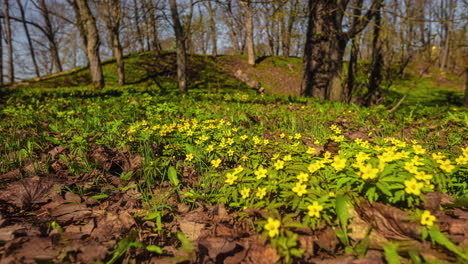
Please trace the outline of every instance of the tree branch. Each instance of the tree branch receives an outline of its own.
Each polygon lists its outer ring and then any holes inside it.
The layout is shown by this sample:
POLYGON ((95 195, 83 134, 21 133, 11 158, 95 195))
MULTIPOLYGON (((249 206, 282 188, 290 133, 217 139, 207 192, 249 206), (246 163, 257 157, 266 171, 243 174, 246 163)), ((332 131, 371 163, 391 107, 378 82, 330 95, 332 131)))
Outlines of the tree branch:
POLYGON ((372 5, 365 15, 362 16, 358 19, 354 20, 348 32, 346 32, 347 39, 349 39, 353 37, 357 34, 361 32, 367 25, 376 13, 377 12, 379 12, 380 8, 380 7, 383 3, 383 0, 373 0, 372 5))

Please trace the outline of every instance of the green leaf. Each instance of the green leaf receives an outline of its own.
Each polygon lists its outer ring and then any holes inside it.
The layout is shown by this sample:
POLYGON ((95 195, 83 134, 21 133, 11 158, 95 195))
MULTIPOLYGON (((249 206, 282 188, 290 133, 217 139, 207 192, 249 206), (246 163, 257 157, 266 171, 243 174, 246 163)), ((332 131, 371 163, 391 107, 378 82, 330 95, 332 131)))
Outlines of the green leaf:
POLYGON ((399 264, 400 262, 400 257, 397 250, 398 248, 398 244, 392 243, 388 243, 384 245, 384 248, 385 258, 388 264, 399 264))
POLYGON ((98 200, 99 199, 103 199, 109 197, 109 195, 105 194, 98 194, 100 195, 95 195, 90 198, 97 199, 98 200))
POLYGON ((121 188, 121 191, 126 191, 132 188, 136 188, 137 186, 138 185, 134 184, 132 185, 131 185, 121 188))
POLYGON ((142 219, 143 220, 153 220, 161 217, 161 213, 158 211, 156 212, 151 213, 142 219))
MULTIPOLYGON (((336 212, 342 228, 342 233, 335 232, 342 242, 344 242, 345 246, 350 244, 347 234, 347 225, 349 218, 348 206, 348 202, 346 197, 342 195, 338 195, 336 198, 335 204, 336 212)), ((337 231, 339 230, 334 230, 337 231)))
POLYGON ((386 195, 390 197, 394 196, 393 195, 389 190, 387 187, 388 186, 387 184, 383 184, 378 182, 379 183, 376 183, 377 188, 380 190, 386 195))
POLYGON ((146 251, 147 250, 151 252, 154 252, 158 254, 162 254, 163 252, 163 250, 158 246, 154 245, 150 245, 146 247, 146 251))
POLYGON ((172 166, 168 168, 168 178, 171 183, 175 186, 178 186, 180 182, 178 178, 176 169, 172 166))
POLYGON ((462 258, 466 260, 468 260, 468 255, 464 253, 454 244, 443 234, 442 234, 437 226, 434 226, 428 229, 429 235, 431 238, 431 240, 445 247, 462 258))
POLYGON ((335 204, 336 210, 337 215, 340 222, 340 224, 343 229, 347 229, 347 223, 349 219, 348 204, 347 198, 346 197, 342 195, 338 195, 336 198, 335 204))

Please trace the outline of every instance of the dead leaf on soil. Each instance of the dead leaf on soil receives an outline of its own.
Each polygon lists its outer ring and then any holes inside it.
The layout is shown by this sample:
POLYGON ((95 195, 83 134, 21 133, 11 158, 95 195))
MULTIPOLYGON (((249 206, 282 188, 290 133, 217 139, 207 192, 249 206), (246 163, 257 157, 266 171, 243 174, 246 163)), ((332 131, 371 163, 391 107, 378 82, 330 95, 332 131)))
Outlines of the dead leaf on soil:
POLYGON ((424 205, 425 209, 432 211, 438 209, 440 205, 444 205, 451 204, 456 200, 450 196, 449 195, 437 192, 430 192, 426 194, 425 193, 424 201, 424 205))
POLYGON ((245 249, 231 257, 227 257, 224 263, 231 263, 262 264, 273 264, 279 262, 280 258, 275 249, 268 245, 264 240, 257 236, 251 236, 251 237, 240 239, 239 244, 245 249))
POLYGON ((91 237, 98 239, 100 241, 109 241, 118 238, 123 234, 129 231, 132 226, 135 225, 135 221, 131 215, 125 211, 115 213, 109 212, 104 216, 97 220, 96 227, 91 233, 91 237))
POLYGON ((331 227, 326 227, 326 228, 318 233, 316 237, 315 242, 319 247, 325 250, 330 253, 336 252, 334 251, 339 243, 339 242, 334 231, 331 227))
POLYGON ((29 178, 23 179, 19 181, 8 184, 6 189, 0 190, 0 200, 1 200, 14 205, 20 208, 24 208, 39 204, 48 202, 50 196, 52 195, 53 191, 52 187, 55 185, 61 185, 58 181, 45 177, 34 176, 29 178))
POLYGON ((312 263, 319 264, 353 264, 355 258, 354 256, 346 255, 342 255, 334 258, 320 259, 314 258, 316 259, 312 259, 312 263))
POLYGON ((55 258, 59 253, 58 251, 54 249, 51 240, 47 238, 33 237, 27 239, 24 243, 22 243, 19 249, 15 250, 9 254, 10 258, 15 261, 9 263, 37 263, 33 260, 50 260, 55 258))
POLYGON ((239 251, 243 249, 243 248, 230 238, 226 237, 207 237, 200 240, 199 245, 200 255, 207 255, 201 260, 204 264, 208 261, 212 261, 216 263, 225 263, 224 260, 227 256, 232 255, 239 251))
POLYGON ((97 243, 87 243, 87 245, 81 245, 79 249, 79 253, 77 255, 77 260, 82 263, 93 263, 104 260, 109 251, 109 249, 104 246, 97 243))
POLYGON ((76 222, 80 222, 84 219, 91 216, 93 212, 90 208, 87 208, 85 204, 78 204, 64 203, 66 204, 61 204, 56 207, 48 209, 49 214, 54 220, 60 224, 68 224, 76 222))
POLYGON ((382 204, 377 202, 372 204, 367 201, 362 199, 360 204, 355 207, 358 216, 365 222, 370 224, 375 232, 378 232, 388 239, 393 240, 403 240, 420 239, 420 228, 419 224, 408 220, 408 214, 398 208, 382 204))
POLYGON ((0 179, 5 180, 10 180, 20 178, 22 176, 21 171, 19 168, 14 170, 13 170, 4 174, 0 175, 0 179))
POLYGON ((16 225, 8 226, 0 228, 0 241, 3 242, 9 241, 14 239, 15 237, 15 233, 20 230, 24 229, 24 226, 17 224, 16 225))

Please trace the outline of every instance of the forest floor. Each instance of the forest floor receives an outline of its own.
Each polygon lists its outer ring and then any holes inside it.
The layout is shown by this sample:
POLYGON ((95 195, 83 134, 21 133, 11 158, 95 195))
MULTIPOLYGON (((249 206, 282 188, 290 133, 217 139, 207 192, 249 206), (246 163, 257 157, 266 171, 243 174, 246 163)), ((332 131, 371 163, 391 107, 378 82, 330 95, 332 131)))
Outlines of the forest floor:
POLYGON ((368 108, 296 96, 300 77, 300 60, 296 58, 273 57, 261 59, 255 68, 248 67, 243 57, 222 56, 215 58, 203 56, 190 56, 190 89, 187 95, 180 95, 176 90, 174 54, 166 53, 156 61, 146 52, 126 58, 128 86, 116 87, 115 65, 111 61, 105 62, 104 70, 108 88, 96 91, 89 87, 89 73, 84 69, 76 69, 67 73, 29 81, 0 91, 0 263, 351 263, 425 263, 466 262, 468 258, 468 111, 460 106, 463 94, 455 77, 448 85, 438 86, 432 75, 396 80, 388 91, 389 99, 382 105, 368 108), (238 69, 265 88, 266 94, 260 94, 235 78, 238 69), (408 94, 406 102, 394 111, 388 111, 404 94, 408 94))

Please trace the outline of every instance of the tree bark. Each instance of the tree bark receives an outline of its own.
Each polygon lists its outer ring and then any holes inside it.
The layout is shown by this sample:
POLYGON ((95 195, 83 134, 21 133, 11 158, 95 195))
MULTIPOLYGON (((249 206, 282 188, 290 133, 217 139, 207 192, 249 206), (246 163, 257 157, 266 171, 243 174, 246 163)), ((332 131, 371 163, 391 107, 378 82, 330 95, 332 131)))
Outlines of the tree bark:
POLYGON ((465 88, 464 98, 464 102, 463 106, 465 107, 468 107, 468 67, 465 67, 465 85, 464 89, 465 88))
POLYGON ((177 67, 177 74, 178 84, 180 92, 185 93, 187 92, 187 63, 186 54, 185 37, 184 30, 181 24, 179 17, 176 0, 169 0, 169 2, 172 18, 173 24, 176 40, 177 67))
POLYGON ((76 0, 79 8, 80 12, 82 18, 85 23, 86 34, 87 38, 87 55, 89 63, 93 85, 96 88, 103 88, 105 84, 103 74, 100 57, 99 50, 100 45, 99 34, 97 29, 95 17, 92 14, 88 4, 87 0, 76 0))
POLYGON ((366 105, 368 106, 374 103, 377 99, 379 95, 380 86, 382 79, 382 75, 381 73, 383 64, 382 45, 380 38, 380 32, 382 24, 381 21, 381 5, 377 6, 377 11, 374 18, 375 20, 373 35, 372 48, 372 53, 371 74, 369 82, 369 87, 368 92, 366 96, 366 105))
POLYGON ((28 44, 30 52, 32 62, 33 62, 34 69, 37 77, 40 77, 40 71, 37 62, 34 49, 31 38, 29 30, 26 21, 25 23, 26 20, 24 8, 22 3, 21 0, 17 0, 17 5, 18 5, 21 17, 23 26, 28 44))
POLYGON ((45 25, 45 31, 47 32, 46 37, 48 38, 49 44, 49 48, 51 55, 56 71, 60 72, 64 71, 63 70, 59 55, 59 52, 56 39, 56 34, 52 26, 52 24, 50 18, 50 13, 48 8, 44 0, 38 0, 39 6, 40 11, 43 17, 45 25))
MULTIPOLYGON (((360 38, 358 34, 351 39, 351 45, 350 58, 348 66, 347 84, 345 88, 345 101, 349 103, 352 99, 352 94, 354 89, 355 81, 355 76, 357 67, 359 48, 359 42, 360 38)), ((356 23, 356 20, 361 16, 361 12, 363 3, 363 0, 356 0, 356 5, 353 11, 353 22, 356 23)))
POLYGON ((350 25, 350 29, 346 32, 342 32, 342 22, 348 1, 309 0, 309 20, 307 30, 303 69, 304 75, 301 87, 301 95, 310 96, 337 101, 342 101, 345 99, 343 87, 341 83, 341 78, 344 52, 348 41, 357 34, 364 29, 375 12, 375 8, 380 0, 374 0, 368 12, 350 25))
POLYGON ((153 4, 152 0, 149 0, 148 3, 149 12, 150 26, 150 32, 151 44, 151 50, 152 50, 155 57, 159 56, 161 52, 161 46, 158 35, 157 25, 157 21, 154 13, 155 11, 155 7, 153 4))
POLYGON ((212 6, 211 0, 207 2, 207 7, 209 15, 209 20, 210 34, 212 53, 213 56, 217 56, 218 55, 217 50, 217 42, 216 23, 214 18, 215 14, 215 10, 212 6))
MULTIPOLYGON (((75 26, 77 27, 82 45, 82 49, 85 54, 87 54, 87 49, 88 43, 86 30, 85 25, 85 23, 82 18, 80 12, 80 10, 76 1, 77 0, 67 0, 67 1, 72 8, 74 12, 76 23, 75 21, 75 26)), ((88 59, 87 55, 85 59, 88 59)), ((89 60, 88 63, 89 65, 89 60)))
MULTIPOLYGON (((0 58, 3 58, 3 28, 1 20, 0 21, 0 58)), ((0 59, 0 86, 3 86, 4 82, 3 65, 3 59, 0 59)))
POLYGON ((140 50, 138 51, 143 51, 145 50, 144 39, 140 26, 139 10, 137 0, 135 0, 133 1, 134 7, 134 14, 136 31, 137 35, 136 37, 137 41, 140 45, 140 50))
POLYGON ((121 4, 121 0, 103 0, 104 5, 103 8, 104 16, 103 14, 103 19, 105 23, 109 38, 110 45, 112 48, 113 57, 116 59, 116 63, 118 76, 118 82, 121 87, 125 84, 125 76, 123 56, 123 52, 119 36, 120 34, 120 23, 122 15, 121 4))
POLYGON ((4 0, 5 26, 6 41, 7 45, 8 65, 8 79, 10 83, 14 83, 15 79, 14 67, 13 60, 13 47, 11 29, 10 21, 9 6, 9 0, 4 0))
POLYGON ((253 66, 254 64, 255 66, 255 54, 254 39, 253 18, 252 2, 249 0, 241 0, 241 3, 244 9, 245 13, 245 18, 244 16, 245 21, 246 35, 246 41, 248 60, 248 64, 253 66))

